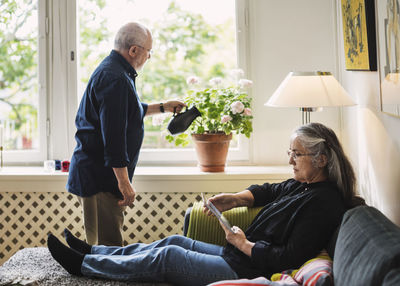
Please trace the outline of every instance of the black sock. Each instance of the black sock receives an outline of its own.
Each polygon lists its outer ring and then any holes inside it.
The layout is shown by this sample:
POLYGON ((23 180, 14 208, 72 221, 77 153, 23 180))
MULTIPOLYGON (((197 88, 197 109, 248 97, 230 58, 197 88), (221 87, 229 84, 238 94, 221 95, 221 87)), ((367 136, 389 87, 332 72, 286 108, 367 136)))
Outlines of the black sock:
POLYGON ((81 253, 86 254, 91 254, 91 252, 92 246, 81 240, 80 240, 73 235, 69 230, 65 228, 64 231, 64 236, 69 246, 75 250, 81 253))
POLYGON ((49 251, 54 259, 65 269, 71 274, 79 276, 82 276, 81 270, 82 262, 83 264, 84 255, 78 252, 77 251, 66 246, 62 243, 53 235, 49 233, 47 242, 49 251))

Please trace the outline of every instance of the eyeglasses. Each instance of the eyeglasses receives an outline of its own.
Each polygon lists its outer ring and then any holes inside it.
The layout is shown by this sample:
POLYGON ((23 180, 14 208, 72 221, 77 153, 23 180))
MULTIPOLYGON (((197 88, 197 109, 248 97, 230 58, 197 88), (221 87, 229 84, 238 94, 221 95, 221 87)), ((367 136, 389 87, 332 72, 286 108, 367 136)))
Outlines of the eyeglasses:
POLYGON ((147 50, 149 54, 152 55, 153 54, 153 50, 151 49, 146 48, 142 46, 135 44, 135 46, 139 47, 146 50, 146 52, 147 50))
POLYGON ((295 151, 291 150, 287 150, 287 155, 289 156, 289 160, 291 158, 296 161, 299 157, 306 156, 312 156, 316 154, 314 153, 310 153, 306 154, 296 153, 295 151))

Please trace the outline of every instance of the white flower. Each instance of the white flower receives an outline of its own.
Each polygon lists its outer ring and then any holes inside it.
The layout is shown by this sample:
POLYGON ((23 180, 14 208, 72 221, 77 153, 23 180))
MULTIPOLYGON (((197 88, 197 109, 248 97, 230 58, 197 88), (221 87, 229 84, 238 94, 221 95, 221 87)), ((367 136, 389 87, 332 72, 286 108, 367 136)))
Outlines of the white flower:
POLYGON ((230 73, 235 79, 239 79, 240 78, 244 75, 244 71, 241 69, 233 69, 229 71, 231 72, 230 73))
POLYGON ((240 79, 239 82, 239 86, 242 88, 248 88, 252 86, 253 82, 251 80, 245 79, 240 79))
POLYGON ((232 117, 228 115, 223 115, 221 118, 221 123, 225 123, 231 121, 232 119, 232 117))
POLYGON ((152 125, 155 126, 161 126, 168 115, 169 114, 163 113, 162 114, 158 114, 153 116, 152 119, 152 125))
POLYGON ((193 85, 199 83, 199 81, 200 81, 198 77, 194 76, 189 76, 191 77, 188 77, 186 81, 188 85, 193 85))
POLYGON ((223 80, 219 77, 215 77, 211 79, 210 78, 209 82, 212 86, 216 86, 220 84, 222 81, 223 80))
POLYGON ((249 108, 245 108, 243 113, 245 114, 243 115, 250 116, 252 115, 252 110, 249 108))
POLYGON ((230 107, 231 107, 231 110, 233 114, 238 114, 242 112, 243 112, 244 108, 244 107, 243 103, 239 101, 236 101, 232 103, 230 107))

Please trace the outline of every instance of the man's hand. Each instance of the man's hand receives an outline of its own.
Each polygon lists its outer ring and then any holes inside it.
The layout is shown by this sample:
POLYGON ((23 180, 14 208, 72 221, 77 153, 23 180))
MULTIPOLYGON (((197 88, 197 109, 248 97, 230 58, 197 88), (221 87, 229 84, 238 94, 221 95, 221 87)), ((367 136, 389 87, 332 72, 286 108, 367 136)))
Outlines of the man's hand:
MULTIPOLYGON (((171 100, 163 103, 164 111, 165 112, 175 112, 180 113, 182 110, 186 105, 184 102, 177 100, 171 100)), ((149 116, 161 113, 160 104, 158 103, 152 103, 154 104, 149 104, 146 112, 145 116, 149 116)))
POLYGON ((136 193, 132 186, 129 182, 125 182, 127 183, 119 184, 118 186, 120 191, 123 196, 123 200, 118 201, 118 205, 123 206, 132 206, 135 199, 136 193))
POLYGON ((113 167, 113 170, 118 182, 118 187, 120 191, 123 196, 123 200, 118 201, 118 205, 123 206, 132 206, 133 203, 135 199, 135 195, 136 195, 135 191, 129 180, 127 167, 120 167, 122 168, 113 167))
POLYGON ((165 111, 180 113, 181 111, 186 105, 185 103, 177 100, 170 100, 164 103, 164 107, 165 111))

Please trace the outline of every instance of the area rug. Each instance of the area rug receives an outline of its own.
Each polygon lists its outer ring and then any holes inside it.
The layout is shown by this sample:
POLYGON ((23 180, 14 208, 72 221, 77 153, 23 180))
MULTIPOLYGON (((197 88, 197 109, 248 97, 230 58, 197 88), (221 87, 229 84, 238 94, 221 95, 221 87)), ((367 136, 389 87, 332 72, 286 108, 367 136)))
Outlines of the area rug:
POLYGON ((20 285, 45 286, 49 285, 66 286, 92 286, 96 285, 109 286, 174 286, 166 283, 153 283, 123 282, 89 278, 83 277, 79 277, 71 275, 62 268, 51 256, 47 248, 43 247, 37 247, 35 248, 28 248, 20 250, 16 253, 0 267, 0 285, 20 285))

